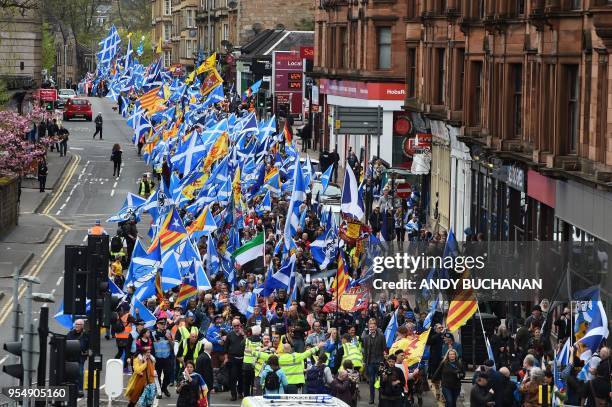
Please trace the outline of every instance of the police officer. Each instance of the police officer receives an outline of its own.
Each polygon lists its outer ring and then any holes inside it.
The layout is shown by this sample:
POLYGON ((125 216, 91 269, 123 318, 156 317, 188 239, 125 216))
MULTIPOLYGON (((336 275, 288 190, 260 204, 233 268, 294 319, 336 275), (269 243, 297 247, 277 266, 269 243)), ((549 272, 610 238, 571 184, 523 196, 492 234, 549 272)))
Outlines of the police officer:
POLYGON ((252 336, 245 339, 245 344, 243 364, 243 393, 244 397, 248 397, 252 395, 252 391, 254 383, 255 373, 255 359, 254 352, 260 349, 262 345, 261 334, 261 327, 258 325, 254 325, 251 329, 252 336))
MULTIPOLYGON (((171 359, 172 355, 173 341, 171 332, 167 328, 167 322, 166 318, 158 318, 156 322, 156 329, 152 332, 153 347, 153 351, 156 361, 155 367, 161 390, 162 393, 168 397, 172 397, 171 396, 168 390, 169 383, 170 385, 172 361, 171 359)), ((162 398, 161 394, 158 396, 158 400, 162 398)))
POLYGON ((138 194, 143 197, 148 198, 152 191, 154 187, 154 184, 152 180, 149 180, 147 174, 145 173, 142 177, 139 183, 138 194))

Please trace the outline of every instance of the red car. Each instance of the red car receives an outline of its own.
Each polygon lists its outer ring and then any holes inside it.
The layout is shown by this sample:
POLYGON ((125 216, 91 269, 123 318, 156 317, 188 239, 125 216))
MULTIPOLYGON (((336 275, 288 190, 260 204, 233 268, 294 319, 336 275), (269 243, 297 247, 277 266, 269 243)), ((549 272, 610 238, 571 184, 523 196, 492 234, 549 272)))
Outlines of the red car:
POLYGON ((91 103, 87 99, 75 98, 70 98, 66 103, 64 108, 63 119, 64 121, 68 121, 75 118, 83 118, 88 121, 92 121, 92 116, 93 116, 91 103))

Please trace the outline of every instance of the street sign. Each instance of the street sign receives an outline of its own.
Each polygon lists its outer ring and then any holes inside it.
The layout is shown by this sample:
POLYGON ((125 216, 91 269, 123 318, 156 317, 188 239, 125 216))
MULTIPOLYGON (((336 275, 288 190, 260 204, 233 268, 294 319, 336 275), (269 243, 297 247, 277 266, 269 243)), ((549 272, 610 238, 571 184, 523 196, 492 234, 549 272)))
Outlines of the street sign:
POLYGON ((336 106, 336 128, 338 134, 353 135, 380 135, 382 132, 382 107, 374 108, 346 107, 336 106))
POLYGON ((107 396, 111 399, 118 398, 122 394, 123 390, 123 363, 121 359, 109 359, 106 364, 105 387, 105 391, 107 396))

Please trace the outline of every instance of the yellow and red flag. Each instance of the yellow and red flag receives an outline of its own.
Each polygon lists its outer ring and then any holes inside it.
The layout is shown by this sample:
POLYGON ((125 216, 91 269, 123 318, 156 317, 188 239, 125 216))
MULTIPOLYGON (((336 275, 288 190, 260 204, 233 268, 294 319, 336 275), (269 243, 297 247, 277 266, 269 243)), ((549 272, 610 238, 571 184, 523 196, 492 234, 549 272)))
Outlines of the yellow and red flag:
POLYGON ((346 290, 350 281, 349 273, 344 260, 344 257, 341 252, 338 257, 338 270, 335 278, 332 283, 330 289, 332 292, 334 298, 342 296, 342 295, 346 290))
POLYGON ((236 203, 241 202, 241 172, 240 167, 238 167, 235 173, 234 178, 232 184, 232 189, 234 197, 234 202, 236 203))
POLYGON ((283 131, 283 134, 286 141, 286 143, 291 144, 293 139, 292 131, 289 125, 289 121, 287 120, 286 119, 283 131))
POLYGON ((202 82, 201 91, 202 96, 207 96, 212 90, 221 85, 223 81, 216 69, 212 68, 212 69, 208 70, 206 76, 202 82))
POLYGON ((217 56, 216 52, 209 57, 194 71, 196 75, 198 75, 209 70, 215 69, 216 65, 216 56, 217 56))
POLYGON ((188 236, 185 227, 175 207, 166 216, 162 224, 149 249, 148 253, 152 253, 158 246, 161 246, 161 252, 164 253, 172 249, 188 236))
POLYGON ((446 321, 447 327, 450 332, 455 332, 462 326, 466 324, 469 319, 474 315, 478 308, 478 304, 472 289, 460 291, 451 302, 449 308, 446 321))
POLYGON ((211 148, 208 154, 204 163, 204 173, 211 169, 213 163, 228 154, 229 148, 229 136, 227 132, 223 132, 217 139, 211 148))
POLYGON ((159 95, 161 87, 157 87, 139 97, 140 106, 150 113, 158 108, 164 101, 163 97, 159 95))

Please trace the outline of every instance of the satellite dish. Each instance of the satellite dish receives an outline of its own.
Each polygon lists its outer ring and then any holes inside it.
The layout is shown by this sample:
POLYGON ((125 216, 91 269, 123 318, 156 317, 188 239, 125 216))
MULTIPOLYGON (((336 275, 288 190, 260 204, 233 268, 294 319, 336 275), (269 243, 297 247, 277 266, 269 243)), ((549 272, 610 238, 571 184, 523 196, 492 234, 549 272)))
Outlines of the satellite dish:
POLYGON ((237 1, 233 0, 230 0, 227 4, 228 8, 233 9, 234 9, 238 6, 237 1))
POLYGON ((280 23, 276 25, 276 30, 280 30, 283 31, 285 30, 285 26, 281 23, 280 23))
POLYGON ((264 27, 263 26, 261 23, 258 22, 253 24, 252 29, 256 34, 262 31, 264 27))

